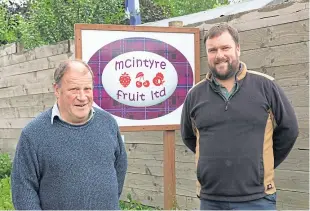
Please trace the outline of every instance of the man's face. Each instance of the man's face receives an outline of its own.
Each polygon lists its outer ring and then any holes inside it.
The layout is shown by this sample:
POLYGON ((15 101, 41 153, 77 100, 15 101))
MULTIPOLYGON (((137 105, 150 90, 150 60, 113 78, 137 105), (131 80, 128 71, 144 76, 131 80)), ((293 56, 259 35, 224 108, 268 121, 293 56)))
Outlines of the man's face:
POLYGON ((93 88, 92 75, 85 66, 79 63, 72 63, 69 68, 62 77, 60 85, 55 84, 54 87, 55 94, 58 100, 57 101, 61 116, 64 121, 74 124, 82 124, 86 122, 89 116, 90 112, 92 108, 93 100, 93 88))
POLYGON ((222 34, 211 39, 207 39, 206 43, 206 47, 208 58, 208 64, 211 71, 215 77, 221 80, 225 80, 232 77, 239 68, 240 45, 236 45, 231 35, 227 31, 222 33, 222 34))

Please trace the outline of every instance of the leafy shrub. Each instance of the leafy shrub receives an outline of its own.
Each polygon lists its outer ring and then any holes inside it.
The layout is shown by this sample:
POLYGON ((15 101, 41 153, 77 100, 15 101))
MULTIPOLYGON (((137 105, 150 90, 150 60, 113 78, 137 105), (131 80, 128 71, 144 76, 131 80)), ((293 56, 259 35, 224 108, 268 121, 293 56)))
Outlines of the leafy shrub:
POLYGON ((7 177, 9 177, 11 173, 12 163, 10 158, 8 154, 0 154, 0 179, 7 177))
POLYGON ((4 45, 5 44, 14 42, 17 40, 18 32, 18 22, 20 17, 18 15, 10 13, 3 3, 0 1, 0 45, 4 45))
MULTIPOLYGON (((74 39, 74 23, 110 24, 128 25, 129 21, 124 9, 124 0, 37 0, 25 1, 22 3, 16 3, 10 0, 0 0, 0 46, 8 43, 17 42, 21 43, 25 49, 31 49, 37 46, 54 44, 58 42, 70 39, 74 39)), ((140 10, 142 23, 151 22, 168 18, 185 15, 198 12, 229 4, 228 0, 172 0, 140 0, 140 10)))
POLYGON ((0 180, 0 210, 13 210, 14 208, 12 202, 11 190, 10 181, 10 177, 6 177, 0 180))
POLYGON ((156 208, 148 206, 141 204, 142 203, 135 200, 133 200, 130 194, 127 194, 127 197, 128 201, 120 201, 120 209, 123 210, 160 210, 160 208, 156 208))

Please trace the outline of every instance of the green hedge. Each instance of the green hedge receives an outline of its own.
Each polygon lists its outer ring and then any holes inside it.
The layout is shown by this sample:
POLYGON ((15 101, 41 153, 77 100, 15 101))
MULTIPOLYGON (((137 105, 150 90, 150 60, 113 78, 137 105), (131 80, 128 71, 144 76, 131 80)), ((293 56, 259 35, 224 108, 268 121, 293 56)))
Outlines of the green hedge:
POLYGON ((4 178, 9 177, 11 172, 12 164, 11 160, 8 154, 0 154, 0 179, 4 178))
POLYGON ((13 210, 14 208, 12 202, 10 181, 10 177, 7 177, 0 180, 0 210, 13 210))
POLYGON ((10 180, 10 176, 11 172, 12 164, 10 157, 8 154, 0 154, 0 210, 10 210, 14 209, 14 208, 12 204, 11 191, 10 180))

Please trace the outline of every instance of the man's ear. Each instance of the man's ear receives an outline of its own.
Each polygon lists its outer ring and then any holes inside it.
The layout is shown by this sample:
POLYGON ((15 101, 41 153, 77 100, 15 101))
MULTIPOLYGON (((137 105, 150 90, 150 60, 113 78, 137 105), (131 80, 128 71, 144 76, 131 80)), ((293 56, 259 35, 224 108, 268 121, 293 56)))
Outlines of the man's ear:
POLYGON ((56 97, 58 99, 60 95, 60 86, 56 83, 54 83, 53 86, 54 90, 54 94, 56 97))
POLYGON ((241 51, 240 50, 240 45, 239 43, 236 47, 237 53, 239 58, 240 56, 241 52, 240 54, 241 51))

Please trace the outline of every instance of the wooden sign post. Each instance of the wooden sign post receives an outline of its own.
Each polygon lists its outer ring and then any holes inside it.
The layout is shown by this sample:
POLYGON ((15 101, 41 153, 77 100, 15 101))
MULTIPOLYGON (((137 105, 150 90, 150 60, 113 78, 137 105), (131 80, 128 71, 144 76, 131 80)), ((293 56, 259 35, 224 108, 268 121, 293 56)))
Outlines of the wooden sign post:
POLYGON ((177 202, 176 199, 176 183, 175 162, 175 131, 173 130, 167 130, 169 131, 164 131, 163 137, 164 137, 163 141, 164 153, 164 209, 166 210, 170 210, 174 208, 175 208, 177 202))
POLYGON ((169 22, 169 27, 136 26, 118 25, 92 24, 75 24, 75 57, 84 61, 92 68, 94 75, 94 105, 103 109, 114 116, 122 132, 155 131, 163 131, 164 163, 163 169, 164 177, 164 210, 175 209, 177 204, 176 197, 175 148, 175 131, 180 129, 180 120, 183 103, 188 92, 200 78, 200 61, 199 28, 182 28, 182 21, 169 22))
MULTIPOLYGON (((176 196, 176 181, 175 160, 175 131, 173 130, 166 130, 163 135, 164 139, 163 138, 164 156, 164 209, 166 210, 170 210, 176 207, 177 203, 176 196)), ((183 27, 183 22, 179 21, 173 21, 169 22, 169 27, 183 27)))

